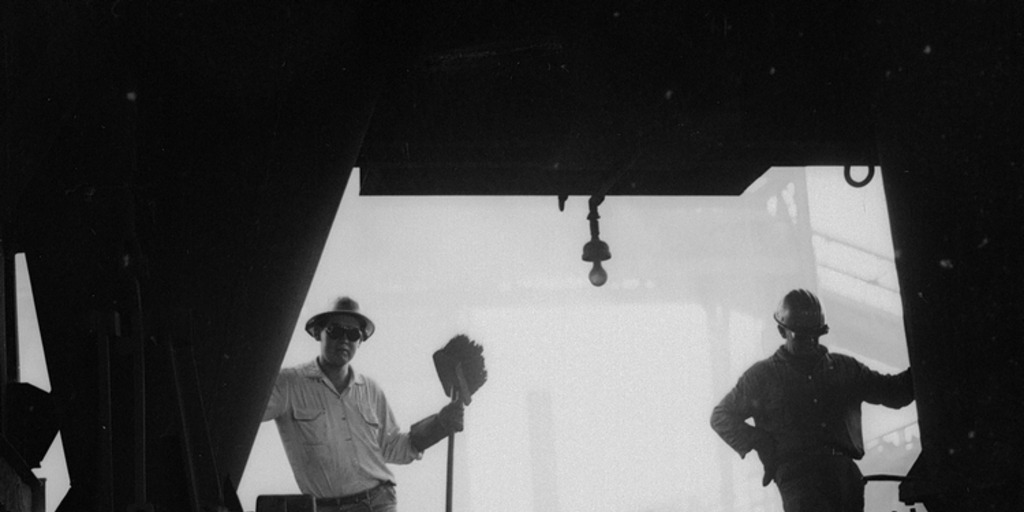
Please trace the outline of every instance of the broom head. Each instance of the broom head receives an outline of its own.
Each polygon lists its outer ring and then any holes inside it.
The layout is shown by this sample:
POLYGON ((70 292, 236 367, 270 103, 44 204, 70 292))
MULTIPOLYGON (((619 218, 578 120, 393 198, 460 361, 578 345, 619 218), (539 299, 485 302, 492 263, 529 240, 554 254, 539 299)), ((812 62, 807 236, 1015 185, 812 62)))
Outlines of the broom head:
POLYGON ((446 395, 454 399, 460 400, 465 405, 470 405, 472 395, 487 381, 487 373, 482 353, 483 347, 471 340, 467 336, 460 334, 451 339, 444 347, 433 354, 433 359, 438 376, 446 395))

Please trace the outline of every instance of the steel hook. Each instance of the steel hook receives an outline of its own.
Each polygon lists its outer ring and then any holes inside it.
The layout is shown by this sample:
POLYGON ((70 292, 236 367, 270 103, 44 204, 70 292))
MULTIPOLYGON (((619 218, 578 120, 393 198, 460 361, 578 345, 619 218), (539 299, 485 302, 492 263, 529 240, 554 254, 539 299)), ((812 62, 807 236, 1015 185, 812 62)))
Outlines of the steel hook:
POLYGON ((863 180, 859 181, 854 180, 851 174, 851 166, 844 166, 844 177, 849 185, 856 188, 861 188, 870 183, 874 176, 875 172, 875 166, 869 166, 867 176, 863 180))

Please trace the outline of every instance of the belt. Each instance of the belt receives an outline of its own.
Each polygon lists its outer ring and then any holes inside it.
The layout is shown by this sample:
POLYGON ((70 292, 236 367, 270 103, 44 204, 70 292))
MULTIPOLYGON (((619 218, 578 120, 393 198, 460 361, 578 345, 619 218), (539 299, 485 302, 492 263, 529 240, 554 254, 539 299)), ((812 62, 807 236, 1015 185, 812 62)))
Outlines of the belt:
POLYGON ((380 491, 387 487, 395 485, 390 482, 384 482, 373 488, 357 493, 340 497, 332 498, 316 498, 316 503, 318 507, 325 506, 333 506, 337 507, 350 505, 367 501, 373 498, 380 491))
POLYGON ((834 447, 830 446, 824 446, 820 453, 826 455, 837 456, 841 456, 850 457, 847 453, 834 447))
POLYGON ((780 456, 779 463, 790 462, 794 462, 810 458, 838 456, 852 458, 849 454, 835 447, 824 445, 809 447, 788 452, 784 455, 780 456))

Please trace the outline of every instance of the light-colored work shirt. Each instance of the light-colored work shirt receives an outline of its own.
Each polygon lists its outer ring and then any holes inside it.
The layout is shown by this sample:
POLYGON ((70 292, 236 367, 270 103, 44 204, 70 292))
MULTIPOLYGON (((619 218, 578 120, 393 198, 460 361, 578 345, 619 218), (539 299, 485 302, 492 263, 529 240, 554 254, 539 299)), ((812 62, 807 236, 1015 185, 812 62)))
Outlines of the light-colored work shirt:
POLYGON ((375 381, 353 370, 350 384, 340 394, 315 360, 301 366, 282 370, 279 374, 262 421, 275 420, 289 461, 301 493, 321 498, 340 497, 373 488, 383 482, 394 482, 394 476, 385 463, 406 464, 423 457, 421 453, 411 446, 407 433, 401 432, 382 390, 375 381))

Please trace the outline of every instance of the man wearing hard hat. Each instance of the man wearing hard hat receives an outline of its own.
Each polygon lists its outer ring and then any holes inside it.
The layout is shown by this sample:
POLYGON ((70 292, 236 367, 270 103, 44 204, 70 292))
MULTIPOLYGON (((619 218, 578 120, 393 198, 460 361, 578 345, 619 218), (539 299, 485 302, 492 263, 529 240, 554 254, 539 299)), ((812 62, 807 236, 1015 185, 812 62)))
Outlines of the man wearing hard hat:
POLYGON ((914 400, 910 368, 897 375, 884 375, 870 369, 852 357, 829 352, 818 340, 829 331, 819 299, 807 290, 797 289, 789 292, 781 301, 774 316, 778 331, 786 342, 770 357, 756 363, 741 376, 736 385, 712 411, 711 426, 725 442, 743 457, 752 450, 756 451, 765 469, 763 485, 776 481, 786 512, 864 512, 864 486, 861 473, 854 461, 864 456, 860 409, 862 401, 900 409, 914 400), (745 422, 753 417, 754 426, 745 422))

